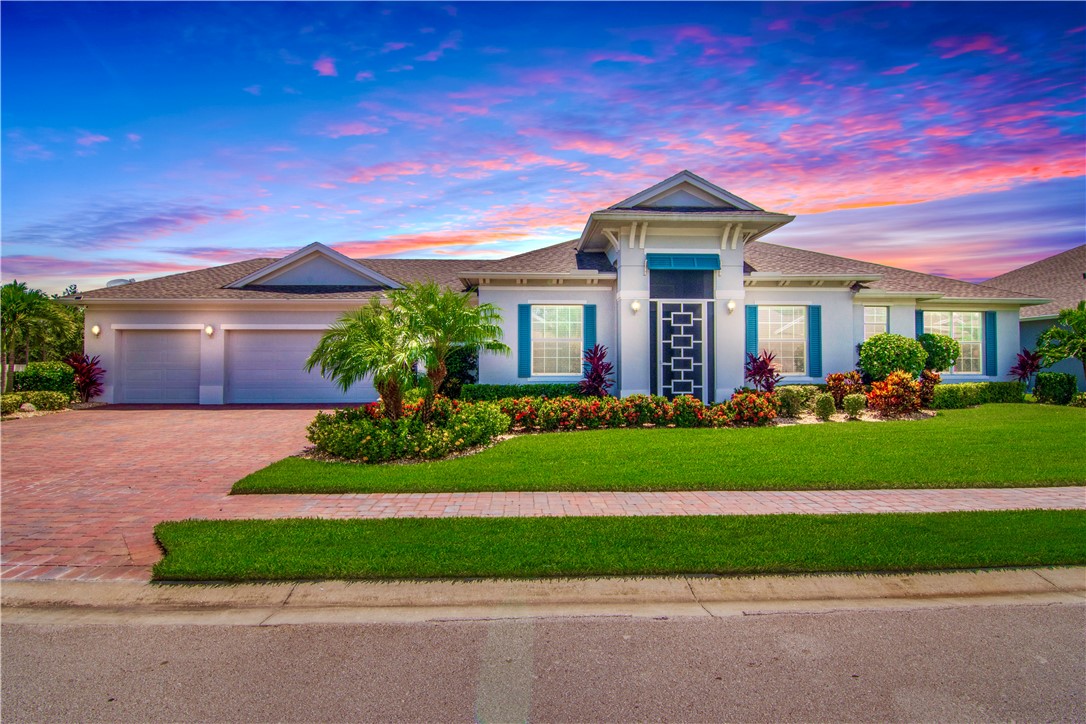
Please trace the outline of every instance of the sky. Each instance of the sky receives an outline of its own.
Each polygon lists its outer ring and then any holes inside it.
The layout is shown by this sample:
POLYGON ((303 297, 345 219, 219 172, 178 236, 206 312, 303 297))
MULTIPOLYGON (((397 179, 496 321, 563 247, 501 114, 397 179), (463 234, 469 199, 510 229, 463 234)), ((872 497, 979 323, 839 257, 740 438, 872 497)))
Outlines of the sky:
POLYGON ((316 240, 354 257, 497 258, 577 237, 591 214, 686 168, 768 210, 795 214, 797 219, 764 240, 970 280, 982 280, 1083 243, 1085 216, 1086 3, 1023 3, 88 3, 4 2, 0 7, 0 239, 0 277, 57 293, 72 282, 87 291, 117 277, 142 279, 256 257, 280 257, 316 240))

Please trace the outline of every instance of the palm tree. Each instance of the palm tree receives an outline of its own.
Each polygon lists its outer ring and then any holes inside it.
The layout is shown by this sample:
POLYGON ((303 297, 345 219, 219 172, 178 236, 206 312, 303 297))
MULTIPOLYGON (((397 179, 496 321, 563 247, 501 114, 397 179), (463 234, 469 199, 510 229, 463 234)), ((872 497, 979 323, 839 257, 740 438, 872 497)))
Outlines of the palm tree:
POLYGON ((428 399, 439 393, 447 375, 447 359, 456 348, 467 348, 508 354, 509 348, 502 341, 501 315, 497 307, 489 303, 475 305, 469 295, 440 287, 436 282, 413 284, 389 294, 395 306, 404 312, 412 335, 417 338, 423 349, 422 357, 430 385, 428 399))
POLYGON ((345 313, 329 328, 307 360, 305 370, 310 371, 319 366, 321 375, 334 381, 345 392, 355 383, 370 375, 384 405, 385 416, 394 420, 403 415, 403 393, 410 385, 413 378, 412 366, 420 358, 422 350, 410 333, 404 314, 396 308, 382 305, 379 299, 373 298, 369 305, 345 313))
POLYGON ((1084 374, 1086 374, 1086 300, 1081 300, 1076 307, 1063 309, 1059 312, 1057 323, 1042 333, 1038 341, 1037 351, 1043 356, 1045 365, 1050 366, 1069 358, 1076 358, 1083 367, 1084 374))
POLYGON ((0 344, 2 348, 5 370, 3 391, 11 391, 13 386, 16 348, 20 346, 24 349, 28 363, 32 344, 46 345, 51 341, 64 339, 73 335, 75 323, 70 315, 40 290, 28 288, 25 282, 15 280, 0 288, 0 344))

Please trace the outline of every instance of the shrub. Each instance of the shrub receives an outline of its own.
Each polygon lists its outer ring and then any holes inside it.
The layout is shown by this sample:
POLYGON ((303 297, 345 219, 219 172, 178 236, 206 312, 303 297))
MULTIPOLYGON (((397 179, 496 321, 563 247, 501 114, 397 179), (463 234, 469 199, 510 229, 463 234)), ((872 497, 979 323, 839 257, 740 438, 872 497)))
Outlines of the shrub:
POLYGON ((885 379, 892 373, 899 370, 907 372, 915 379, 923 370, 927 354, 918 341, 896 334, 883 333, 872 336, 860 346, 860 368, 874 381, 880 381, 885 379))
POLYGON ((23 401, 22 393, 10 393, 0 396, 0 414, 9 415, 18 411, 19 407, 23 401))
POLYGON ((1017 354, 1017 363, 1009 370, 1009 376, 1014 377, 1015 379, 1028 385, 1032 382, 1033 376, 1039 372, 1043 365, 1043 355, 1039 352, 1032 352, 1024 347, 1021 352, 1017 354))
POLYGON ((1069 405, 1073 407, 1086 408, 1086 392, 1081 392, 1075 394, 1069 404, 1069 405))
POLYGON ((707 409, 703 402, 699 399, 689 395, 685 395, 674 398, 671 402, 671 411, 670 420, 676 427, 685 428, 701 427, 709 424, 707 409))
POLYGON ((1075 394, 1077 387, 1077 381, 1075 375, 1069 373, 1051 372, 1041 372, 1037 374, 1034 390, 1034 396, 1039 402, 1064 405, 1068 404, 1075 394))
POLYGON ((73 353, 63 360, 74 370, 74 385, 76 393, 82 402, 87 402, 101 394, 103 390, 102 381, 105 372, 99 365, 99 356, 90 357, 80 353, 73 353))
POLYGON ((730 405, 731 422, 735 424, 760 426, 769 424, 777 415, 778 403, 773 393, 742 392, 734 394, 729 402, 724 404, 730 405))
POLYGON ((566 430, 575 429, 578 423, 580 409, 578 399, 570 397, 543 399, 538 403, 538 422, 540 429, 545 431, 566 430))
POLYGON ((815 397, 814 411, 818 419, 824 422, 829 420, 836 410, 836 407, 833 395, 829 393, 822 393, 815 397))
POLYGON ((894 416, 906 414, 917 411, 920 407, 920 385, 909 372, 897 371, 889 373, 884 380, 873 382, 870 391, 867 396, 868 407, 888 416, 894 416))
POLYGON ((798 386, 781 386, 776 388, 775 393, 778 399, 780 406, 780 412, 782 416, 794 418, 801 414, 807 407, 807 394, 798 386))
POLYGON ((608 391, 615 381, 612 376, 614 369, 613 365, 606 361, 607 347, 597 344, 584 352, 584 362, 585 366, 584 377, 578 385, 580 394, 589 397, 605 397, 609 395, 608 391))
POLYGON ((528 397, 506 398, 498 401, 501 411, 511 419, 511 429, 533 429, 539 425, 537 408, 540 398, 528 397))
POLYGON ((471 347, 456 347, 448 355, 446 359, 446 376, 442 384, 441 393, 451 399, 460 399, 463 386, 476 383, 478 379, 478 350, 471 347))
POLYGON ((403 404, 416 404, 422 402, 426 395, 426 390, 420 387, 413 387, 403 392, 403 404))
POLYGON ((961 350, 960 343, 947 335, 929 334, 925 333, 920 335, 917 340, 927 354, 927 358, 923 368, 937 372, 948 370, 954 365, 960 356, 961 350))
POLYGON ((497 385, 485 384, 465 384, 461 389, 460 399, 467 402, 482 401, 497 401, 506 398, 535 397, 544 397, 551 398, 567 396, 577 396, 579 392, 579 383, 541 383, 535 384, 497 385))
POLYGON ((621 401, 613 397, 588 398, 579 400, 580 406, 578 417, 578 424, 588 429, 597 429, 603 427, 621 427, 625 425, 625 407, 621 401))
POLYGON ((23 371, 16 372, 14 378, 14 390, 18 392, 33 391, 52 391, 66 394, 70 399, 75 390, 75 373, 71 366, 63 362, 29 362, 23 371))
POLYGON ((663 425, 670 421, 671 406, 667 399, 661 396, 637 395, 632 395, 623 399, 627 424, 633 426, 648 424, 663 425))
POLYGON ((934 398, 935 387, 941 383, 941 377, 939 373, 930 369, 925 369, 921 374, 919 381, 920 387, 920 402, 922 407, 930 407, 934 398))
POLYGON ((866 408, 867 404, 866 396, 863 394, 847 394, 843 400, 843 407, 849 419, 853 420, 858 419, 861 412, 866 408))
POLYGON ((962 384, 953 384, 949 385, 939 385, 933 391, 932 402, 928 405, 933 409, 961 409, 968 406, 966 402, 962 384))
POLYGON ((66 408, 70 402, 70 396, 62 392, 48 391, 30 391, 24 392, 4 394, 0 399, 0 414, 8 415, 17 412, 22 404, 30 402, 37 410, 48 411, 54 411, 66 408))
POLYGON ((1025 401, 1026 385, 1024 382, 1016 381, 1004 381, 1000 382, 992 382, 980 383, 985 389, 985 403, 1021 403, 1025 401))
POLYGON ((783 378, 778 374, 774 363, 775 355, 767 350, 763 350, 757 357, 752 353, 747 352, 745 366, 745 380, 754 385, 756 390, 767 392, 773 392, 775 387, 783 378))
POLYGON ((834 373, 827 375, 825 384, 827 392, 831 395, 836 408, 840 409, 844 397, 850 394, 863 393, 864 387, 862 377, 858 371, 852 371, 845 373, 834 373))

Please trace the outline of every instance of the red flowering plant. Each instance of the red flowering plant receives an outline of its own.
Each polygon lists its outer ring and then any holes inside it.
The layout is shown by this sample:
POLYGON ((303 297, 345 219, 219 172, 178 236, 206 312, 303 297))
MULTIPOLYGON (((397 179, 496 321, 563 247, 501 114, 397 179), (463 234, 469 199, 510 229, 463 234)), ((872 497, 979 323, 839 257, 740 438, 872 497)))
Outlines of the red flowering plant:
POLYGON ((626 422, 624 414, 625 408, 621 401, 613 397, 596 397, 579 399, 580 407, 578 417, 579 425, 588 429, 598 429, 602 427, 614 428, 624 426, 626 422))
POLYGON ((768 350, 762 350, 761 354, 756 356, 752 353, 747 353, 744 368, 745 380, 751 383, 758 390, 772 393, 776 385, 780 383, 783 378, 778 372, 774 362, 776 355, 768 350))
POLYGON ((851 371, 846 373, 833 373, 826 376, 826 391, 833 396, 834 402, 837 409, 841 409, 844 397, 850 394, 863 394, 864 388, 862 377, 858 371, 851 371))
POLYGON ((716 428, 733 426, 735 421, 735 410, 730 401, 725 401, 708 407, 706 411, 706 421, 708 425, 716 428))
POLYGON ((530 430, 536 428, 539 424, 537 407, 541 399, 533 397, 523 397, 519 398, 504 398, 498 402, 501 411, 511 419, 511 428, 517 430, 530 430))
POLYGON ((778 416, 778 403, 773 393, 745 392, 740 392, 733 395, 730 401, 733 412, 733 424, 759 426, 768 424, 778 416))
POLYGON ((884 380, 872 383, 870 391, 867 396, 868 407, 886 416, 899 416, 917 411, 921 407, 920 396, 920 383, 908 372, 898 370, 889 374, 884 380))
POLYGON ((701 400, 689 395, 682 395, 674 398, 671 402, 671 422, 677 427, 683 428, 702 427, 710 424, 707 408, 701 400))
POLYGON ((538 406, 538 414, 539 426, 543 431, 566 430, 572 430, 576 428, 579 419, 580 405, 580 399, 571 397, 559 397, 561 398, 545 399, 541 400, 538 406))
POLYGON ((623 399, 627 424, 631 426, 637 426, 647 424, 653 424, 658 426, 665 425, 670 421, 671 413, 671 406, 665 397, 636 394, 623 399))

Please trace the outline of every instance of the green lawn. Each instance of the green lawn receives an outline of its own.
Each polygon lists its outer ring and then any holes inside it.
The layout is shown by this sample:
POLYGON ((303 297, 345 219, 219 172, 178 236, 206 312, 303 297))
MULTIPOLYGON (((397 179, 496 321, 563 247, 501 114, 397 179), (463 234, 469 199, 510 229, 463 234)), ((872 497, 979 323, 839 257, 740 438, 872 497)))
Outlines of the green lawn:
POLYGON ((489 577, 515 578, 557 576, 788 573, 867 571, 899 571, 1086 564, 1086 511, 1013 511, 919 514, 789 515, 676 517, 601 517, 461 519, 184 521, 159 523, 154 532, 166 550, 166 557, 153 567, 155 580, 211 581, 489 577))
POLYGON ((966 410, 947 410, 930 420, 870 423, 861 422, 744 429, 626 429, 519 436, 476 455, 452 460, 406 465, 359 465, 286 458, 235 483, 233 493, 346 493, 484 491, 566 491, 714 489, 828 489, 1049 486, 1082 483, 1086 478, 1086 409, 1028 404, 994 404, 966 410))

